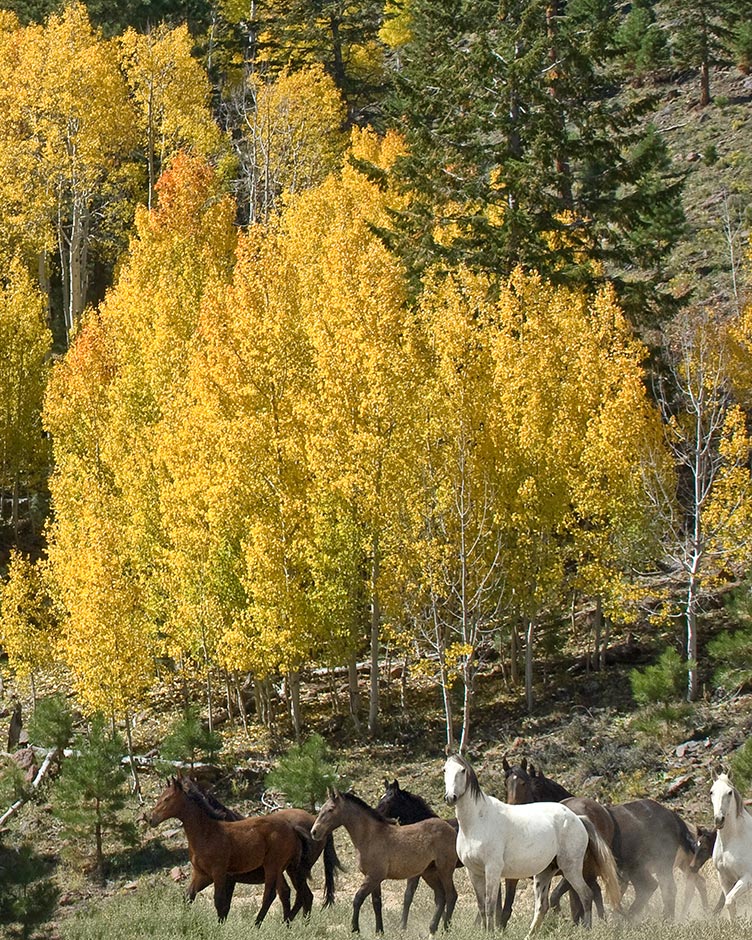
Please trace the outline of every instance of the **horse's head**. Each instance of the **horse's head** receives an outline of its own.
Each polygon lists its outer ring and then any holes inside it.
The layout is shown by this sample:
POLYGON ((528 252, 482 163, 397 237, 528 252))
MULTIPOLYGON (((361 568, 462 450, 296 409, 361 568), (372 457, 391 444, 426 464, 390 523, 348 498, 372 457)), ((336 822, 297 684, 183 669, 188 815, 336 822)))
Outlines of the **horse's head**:
POLYGON ((517 805, 530 803, 536 801, 531 776, 528 770, 526 760, 522 761, 520 765, 512 768, 504 758, 503 764, 505 772, 506 798, 508 803, 517 805))
POLYGON ((402 791, 396 778, 391 783, 385 778, 384 782, 385 786, 385 791, 376 807, 376 810, 386 816, 398 816, 403 802, 402 791))
POLYGON ((715 827, 717 831, 721 830, 730 818, 734 819, 742 815, 744 809, 742 797, 733 785, 730 779, 726 773, 717 774, 713 772, 713 782, 710 793, 714 816, 715 827))
POLYGON ((336 828, 341 825, 344 799, 337 789, 328 788, 328 796, 321 808, 311 829, 311 837, 316 841, 322 841, 336 828))
POLYGON ((185 793, 181 779, 173 777, 168 782, 165 788, 159 797, 148 819, 150 826, 156 826, 167 818, 177 817, 185 803, 185 793))
POLYGON ((694 873, 698 873, 707 860, 711 859, 716 839, 716 831, 707 829, 698 825, 697 832, 697 836, 693 843, 693 855, 688 868, 694 873))
POLYGON ((452 755, 447 759, 444 770, 445 790, 445 800, 448 805, 453 806, 469 791, 476 799, 482 794, 476 774, 467 760, 459 755, 452 755))

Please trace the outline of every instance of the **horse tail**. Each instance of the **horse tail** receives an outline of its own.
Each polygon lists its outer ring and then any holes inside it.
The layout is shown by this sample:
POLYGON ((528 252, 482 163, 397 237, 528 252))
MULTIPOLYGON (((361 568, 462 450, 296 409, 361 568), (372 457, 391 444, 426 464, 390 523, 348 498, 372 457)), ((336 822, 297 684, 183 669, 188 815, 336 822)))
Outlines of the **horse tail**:
POLYGON ((621 902, 622 892, 616 864, 613 853, 605 840, 600 836, 593 823, 588 817, 581 815, 579 817, 588 832, 589 848, 593 856, 600 876, 604 883, 609 904, 614 911, 621 912, 621 902))
POLYGON ((309 830, 304 825, 296 824, 293 828, 298 837, 300 849, 300 856, 298 864, 298 869, 306 881, 311 880, 312 876, 312 868, 318 856, 317 851, 309 830))
POLYGON ((326 907, 333 905, 335 898, 335 877, 337 869, 344 870, 337 855, 335 847, 332 832, 326 837, 324 848, 325 896, 323 906, 326 907))

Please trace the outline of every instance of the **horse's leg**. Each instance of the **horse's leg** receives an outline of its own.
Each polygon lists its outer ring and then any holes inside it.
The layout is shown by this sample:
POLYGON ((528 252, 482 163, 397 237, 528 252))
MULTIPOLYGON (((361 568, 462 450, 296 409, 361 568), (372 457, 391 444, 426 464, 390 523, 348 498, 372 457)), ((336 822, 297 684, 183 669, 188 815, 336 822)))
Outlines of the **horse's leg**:
POLYGON ((485 873, 485 925, 487 930, 493 932, 495 925, 495 918, 501 887, 501 866, 497 864, 492 866, 486 866, 485 873))
POLYGON ((660 872, 658 876, 661 895, 663 903, 664 913, 664 917, 669 920, 673 920, 675 916, 676 898, 676 884, 673 875, 673 869, 668 869, 660 872))
POLYGON ((553 869, 549 867, 534 877, 533 882, 534 886, 535 900, 534 916, 527 934, 528 937, 538 929, 549 906, 548 900, 551 880, 553 876, 553 869))
POLYGON ((444 887, 443 878, 444 873, 439 871, 435 863, 432 863, 422 874, 421 876, 432 889, 434 894, 435 909, 429 929, 430 934, 435 933, 442 915, 446 907, 446 892, 444 887))
POLYGON ((562 859, 560 858, 563 873, 569 883, 571 888, 578 896, 582 909, 582 923, 586 928, 590 928, 592 921, 592 914, 593 892, 582 874, 581 862, 575 859, 570 867, 569 863, 565 866, 562 859))
POLYGON ((275 894, 279 894, 283 909, 283 915, 285 922, 289 922, 290 916, 290 889, 281 870, 277 871, 271 866, 264 868, 264 889, 261 906, 255 920, 255 926, 260 926, 274 900, 275 894))
POLYGON ((485 874, 483 870, 472 869, 468 868, 468 875, 475 894, 478 906, 478 915, 480 919, 480 925, 483 930, 487 929, 485 905, 485 874))
POLYGON ((708 903, 706 887, 704 877, 697 872, 686 870, 685 888, 683 896, 680 916, 682 920, 687 918, 692 900, 695 891, 699 894, 703 911, 707 910, 708 903))
POLYGON ((305 873, 296 867, 287 870, 296 893, 295 901, 289 914, 289 919, 291 922, 302 908, 305 917, 309 917, 313 904, 313 894, 308 885, 305 873))
POLYGON ((211 876, 202 870, 197 869, 194 865, 191 880, 186 890, 186 899, 189 903, 193 902, 198 893, 214 881, 211 876))
POLYGON ((449 928, 458 897, 457 891, 453 881, 454 867, 452 866, 444 875, 443 883, 445 896, 444 913, 444 929, 449 928))
POLYGON ((379 883, 374 889, 371 894, 372 902, 375 918, 375 930, 377 934, 383 934, 384 931, 382 915, 382 899, 381 884, 379 883))
POLYGON ((725 908, 731 918, 736 912, 736 905, 738 898, 752 887, 752 875, 746 873, 737 881, 726 895, 725 904, 725 908))
POLYGON ((634 887, 635 895, 634 899, 628 911, 628 918, 633 919, 640 915, 658 886, 657 881, 646 871, 642 869, 634 870, 630 875, 629 879, 634 887))
POLYGON ((225 874, 219 876, 214 879, 214 902, 220 924, 225 921, 228 914, 235 885, 235 880, 229 877, 225 874))
POLYGON ((504 892, 503 907, 497 904, 497 924, 501 929, 505 928, 510 918, 516 893, 518 881, 513 879, 505 879, 504 884, 504 892))
POLYGON ((367 878, 356 893, 353 899, 353 908, 351 928, 352 932, 359 933, 359 915, 362 905, 366 898, 373 891, 373 885, 367 878))
POLYGON ((407 880, 403 901, 401 927, 404 931, 407 927, 409 911, 421 876, 416 876, 407 880))

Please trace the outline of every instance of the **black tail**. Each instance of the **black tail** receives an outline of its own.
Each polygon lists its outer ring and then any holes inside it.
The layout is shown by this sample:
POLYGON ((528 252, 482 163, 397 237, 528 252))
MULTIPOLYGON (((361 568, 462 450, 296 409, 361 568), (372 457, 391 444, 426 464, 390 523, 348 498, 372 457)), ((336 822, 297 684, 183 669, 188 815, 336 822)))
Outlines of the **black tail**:
POLYGON ((325 890, 324 907, 333 905, 335 898, 335 877, 337 869, 344 870, 338 858, 335 847, 332 832, 326 838, 324 849, 325 890))
POLYGON ((299 865, 299 870, 304 876, 306 881, 311 880, 312 876, 312 868, 318 856, 315 845, 312 839, 309 829, 302 825, 295 825, 294 828, 299 840, 301 851, 299 865))

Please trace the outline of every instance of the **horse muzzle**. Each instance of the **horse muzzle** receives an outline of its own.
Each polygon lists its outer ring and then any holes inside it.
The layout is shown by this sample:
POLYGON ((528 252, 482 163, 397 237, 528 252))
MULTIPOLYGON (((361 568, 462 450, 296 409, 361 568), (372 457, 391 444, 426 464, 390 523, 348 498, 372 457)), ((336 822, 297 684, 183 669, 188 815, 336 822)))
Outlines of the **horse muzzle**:
POLYGON ((452 806, 456 804, 457 800, 457 796, 453 794, 447 793, 445 795, 445 801, 447 805, 452 806))
POLYGON ((725 816, 714 816, 714 822, 715 828, 717 831, 722 829, 724 825, 725 821, 725 816))
POLYGON ((314 824, 310 830, 310 834, 311 838, 315 841, 323 841, 324 835, 321 828, 314 824))

